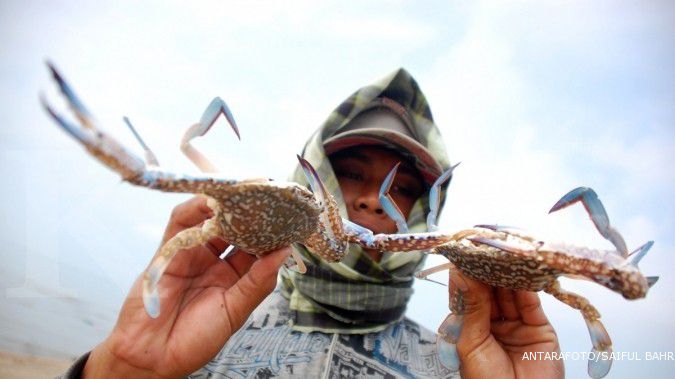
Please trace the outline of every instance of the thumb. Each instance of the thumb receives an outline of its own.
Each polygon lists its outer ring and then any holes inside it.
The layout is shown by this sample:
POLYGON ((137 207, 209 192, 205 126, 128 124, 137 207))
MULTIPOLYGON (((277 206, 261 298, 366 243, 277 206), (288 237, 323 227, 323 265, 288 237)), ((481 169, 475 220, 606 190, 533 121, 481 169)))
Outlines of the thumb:
POLYGON ((240 327, 258 305, 269 295, 276 285, 277 274, 280 267, 290 254, 291 248, 286 247, 267 254, 263 257, 259 258, 251 267, 248 272, 241 277, 234 286, 229 289, 226 294, 227 300, 226 305, 227 313, 230 318, 230 322, 233 327, 233 332, 240 327))
POLYGON ((463 274, 454 266, 450 272, 450 300, 452 309, 459 314, 463 314, 463 323, 459 341, 458 339, 457 349, 460 356, 464 356, 474 350, 490 336, 491 331, 492 289, 489 285, 479 282, 468 277, 463 274))

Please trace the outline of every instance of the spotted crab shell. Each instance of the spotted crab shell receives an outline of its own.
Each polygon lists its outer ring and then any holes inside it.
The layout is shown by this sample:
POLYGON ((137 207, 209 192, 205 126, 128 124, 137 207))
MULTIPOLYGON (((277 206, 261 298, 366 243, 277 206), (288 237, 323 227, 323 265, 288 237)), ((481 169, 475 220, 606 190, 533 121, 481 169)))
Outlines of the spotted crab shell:
POLYGON ((219 221, 223 231, 223 239, 249 253, 261 255, 296 242, 303 242, 309 235, 317 230, 321 209, 314 199, 312 193, 305 188, 294 183, 268 182, 243 182, 230 186, 216 196, 211 195, 219 202, 222 209, 219 221))

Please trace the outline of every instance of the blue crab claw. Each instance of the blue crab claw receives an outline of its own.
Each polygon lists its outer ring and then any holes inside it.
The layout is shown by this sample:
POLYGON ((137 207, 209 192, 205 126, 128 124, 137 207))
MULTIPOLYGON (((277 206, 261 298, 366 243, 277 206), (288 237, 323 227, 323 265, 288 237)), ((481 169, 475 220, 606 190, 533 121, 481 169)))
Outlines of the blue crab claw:
MULTIPOLYGON (((85 120, 80 112, 76 111, 77 118, 82 121, 83 126, 75 125, 68 121, 55 111, 47 102, 42 94, 40 100, 43 107, 57 124, 80 143, 93 155, 100 161, 108 167, 122 175, 123 179, 135 178, 141 176, 145 171, 145 165, 143 161, 129 152, 121 145, 109 136, 94 127, 91 118, 85 120), (85 123, 91 123, 87 126, 85 123)), ((60 80, 59 85, 65 86, 63 93, 74 97, 75 101, 79 102, 70 88, 65 83, 61 77, 55 76, 60 80)), ((74 109, 76 106, 71 102, 74 109)), ((69 97, 68 102, 72 101, 69 97)), ((57 76, 59 74, 54 71, 57 76)))
POLYGON ((315 169, 307 160, 298 155, 296 155, 299 161, 307 179, 312 190, 315 196, 317 201, 323 206, 327 205, 328 192, 315 169))
POLYGON ((431 187, 429 195, 429 204, 430 210, 427 219, 427 228, 430 232, 438 230, 438 212, 440 207, 441 195, 441 188, 444 183, 451 181, 453 170, 462 162, 459 162, 441 174, 433 184, 431 187))
POLYGON ((632 256, 634 257, 631 260, 631 264, 637 267, 640 261, 646 254, 653 245, 654 241, 648 241, 648 242, 639 247, 630 254, 629 257, 632 256))
POLYGON ((74 125, 69 122, 56 112, 50 106, 47 102, 44 95, 40 94, 40 100, 41 104, 51 117, 69 134, 74 138, 86 145, 91 144, 94 142, 91 134, 86 132, 78 126, 74 125))
POLYGON ((201 136, 205 135, 215 122, 220 114, 222 113, 237 136, 240 140, 240 134, 232 113, 226 103, 219 97, 215 97, 207 107, 204 112, 199 122, 199 127, 194 129, 191 137, 201 136))
POLYGON ((595 379, 602 378, 607 375, 611 367, 612 363, 611 355, 612 351, 612 342, 605 328, 599 320, 593 320, 585 319, 591 338, 593 346, 592 353, 589 358, 588 371, 589 376, 595 379))
POLYGON ((594 190, 587 187, 578 187, 569 192, 565 195, 550 209, 549 213, 551 213, 567 207, 579 201, 581 201, 599 233, 616 247, 621 256, 628 257, 628 251, 624 240, 620 233, 610 225, 609 219, 605 209, 594 190))
POLYGON ((453 314, 448 315, 439 328, 437 338, 437 352, 441 363, 452 372, 458 371, 460 367, 460 361, 456 346, 460 336, 463 322, 463 315, 453 314))
POLYGON ((657 276, 650 276, 646 277, 647 282, 650 289, 659 279, 659 277, 657 276))
POLYGON ((379 201, 387 215, 396 223, 399 233, 408 233, 408 225, 402 213, 389 193, 400 162, 399 161, 392 169, 385 178, 380 188, 379 195, 379 201))
POLYGON ((191 145, 191 140, 199 136, 205 135, 210 129, 221 114, 223 114, 240 141, 240 136, 239 131, 233 116, 226 103, 220 97, 215 97, 205 109, 199 122, 189 127, 184 134, 181 140, 180 147, 182 151, 202 172, 211 173, 219 172, 218 168, 205 157, 201 152, 191 145))
POLYGON ((57 83, 61 92, 66 98, 69 104, 74 112, 76 117, 82 124, 84 126, 91 129, 95 129, 91 114, 79 99, 75 93, 55 67, 51 62, 47 61, 46 63, 54 79, 57 83))

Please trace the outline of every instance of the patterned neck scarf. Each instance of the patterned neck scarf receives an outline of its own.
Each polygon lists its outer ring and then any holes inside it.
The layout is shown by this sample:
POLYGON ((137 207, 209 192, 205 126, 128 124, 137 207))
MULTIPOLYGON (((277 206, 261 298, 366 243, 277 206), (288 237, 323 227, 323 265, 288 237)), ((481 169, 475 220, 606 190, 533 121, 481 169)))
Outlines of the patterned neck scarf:
MULTIPOLYGON (((280 272, 283 293, 290 301, 293 329, 306 332, 319 331, 329 333, 359 334, 379 331, 385 329, 387 325, 402 318, 412 292, 413 276, 423 265, 426 256, 421 252, 397 253, 384 253, 380 262, 376 262, 359 246, 350 244, 345 258, 339 263, 328 263, 313 255, 303 246, 298 245, 293 247, 302 254, 308 270, 305 275, 283 268, 280 272)), ((323 142, 335 134, 377 97, 386 97, 394 100, 406 108, 413 120, 414 138, 430 152, 445 171, 450 165, 439 131, 434 123, 425 97, 414 80, 406 70, 399 69, 376 83, 359 89, 335 109, 324 124, 307 142, 302 155, 314 166, 327 187, 339 203, 342 217, 347 218, 347 213, 338 182, 323 148, 323 142)), ((411 232, 426 232, 426 216, 428 212, 428 193, 415 203, 407 221, 411 232)), ((309 186, 299 165, 290 179, 303 185, 309 186)), ((446 196, 443 190, 442 199, 446 196)))

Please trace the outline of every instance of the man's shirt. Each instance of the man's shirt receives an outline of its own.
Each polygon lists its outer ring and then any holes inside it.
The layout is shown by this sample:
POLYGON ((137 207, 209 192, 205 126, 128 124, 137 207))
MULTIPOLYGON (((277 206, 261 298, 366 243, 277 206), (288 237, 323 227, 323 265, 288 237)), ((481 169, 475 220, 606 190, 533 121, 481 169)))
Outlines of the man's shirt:
POLYGON ((381 332, 364 334, 330 334, 318 332, 306 333, 293 331, 289 323, 290 313, 288 301, 276 290, 258 307, 240 330, 234 334, 220 352, 204 367, 189 377, 194 379, 215 378, 423 378, 444 378, 459 377, 441 365, 436 352, 436 335, 409 319, 404 319, 389 326, 381 332))

